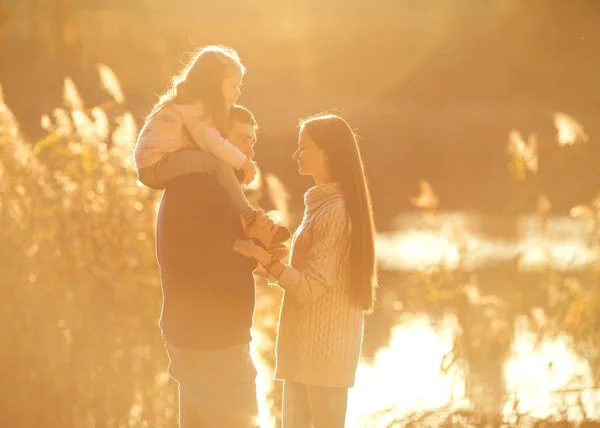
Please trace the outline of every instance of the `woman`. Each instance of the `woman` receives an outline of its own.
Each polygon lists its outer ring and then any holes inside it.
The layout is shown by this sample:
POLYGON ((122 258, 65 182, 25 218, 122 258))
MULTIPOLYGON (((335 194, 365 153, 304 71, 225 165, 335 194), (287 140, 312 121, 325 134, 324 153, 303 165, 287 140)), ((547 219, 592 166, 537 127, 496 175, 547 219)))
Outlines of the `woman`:
POLYGON ((236 242, 236 250, 259 261, 265 271, 285 292, 281 310, 277 342, 277 360, 275 377, 284 381, 283 416, 283 427, 342 428, 345 423, 348 388, 353 386, 362 342, 364 314, 372 310, 376 285, 376 269, 374 245, 374 227, 370 197, 363 166, 355 135, 346 121, 335 115, 317 115, 300 123, 299 146, 292 158, 298 162, 300 175, 311 175, 315 184, 304 196, 306 207, 302 223, 293 237, 290 266, 278 261, 262 248, 247 240, 236 242))

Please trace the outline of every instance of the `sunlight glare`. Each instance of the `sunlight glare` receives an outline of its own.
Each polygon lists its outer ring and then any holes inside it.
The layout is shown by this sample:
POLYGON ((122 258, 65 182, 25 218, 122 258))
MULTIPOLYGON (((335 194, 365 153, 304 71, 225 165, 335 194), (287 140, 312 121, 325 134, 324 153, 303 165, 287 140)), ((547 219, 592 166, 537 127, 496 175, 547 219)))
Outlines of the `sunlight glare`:
POLYGON ((253 329, 252 334, 253 338, 251 344, 251 355, 257 371, 256 384, 257 398, 259 415, 257 419, 257 422, 261 428, 271 428, 275 426, 275 422, 271 416, 270 412, 271 406, 268 398, 272 391, 272 383, 273 371, 269 366, 268 362, 264 361, 260 355, 260 351, 261 347, 269 346, 269 340, 265 333, 257 329, 253 329))
POLYGON ((518 257, 520 270, 536 270, 550 265, 560 270, 579 268, 590 264, 598 260, 598 255, 589 244, 589 240, 594 232, 595 222, 586 218, 554 217, 547 217, 545 230, 542 229, 539 215, 528 215, 517 218, 514 226, 516 236, 510 240, 495 238, 482 233, 474 233, 470 228, 478 229, 464 216, 459 223, 458 235, 449 232, 448 224, 443 213, 438 216, 437 224, 417 224, 410 226, 413 216, 408 215, 398 219, 398 230, 386 233, 379 233, 376 238, 376 245, 379 262, 384 269, 399 270, 420 270, 434 266, 442 266, 448 269, 457 269, 459 265, 472 269, 499 262, 512 260, 518 257))
MULTIPOLYGON (((519 411, 529 414, 534 417, 545 418, 555 414, 557 409, 561 408, 561 404, 568 403, 570 408, 568 414, 570 419, 574 420, 578 418, 577 401, 577 392, 568 392, 558 395, 556 391, 567 389, 589 388, 593 386, 593 377, 588 363, 572 351, 568 344, 570 338, 563 336, 543 340, 536 348, 536 335, 527 329, 516 332, 513 347, 513 354, 505 365, 505 377, 507 393, 511 395, 511 399, 507 400, 504 411, 507 416, 511 413, 516 399, 519 411)), ((600 417, 600 393, 588 391, 583 401, 588 417, 600 417)), ((525 319, 519 319, 517 324, 526 325, 525 319)))
POLYGON ((349 395, 347 426, 356 428, 359 418, 389 408, 395 408, 398 412, 417 411, 435 408, 463 398, 465 392, 463 374, 457 370, 446 374, 441 373, 441 363, 444 356, 452 350, 454 338, 459 328, 455 318, 451 316, 444 317, 439 326, 435 326, 427 315, 417 315, 402 320, 393 328, 389 345, 377 353, 373 362, 360 362, 357 372, 355 387, 350 390, 349 395))
POLYGON ((557 130, 557 140, 560 146, 574 145, 578 142, 586 142, 590 139, 585 132, 583 126, 572 117, 564 113, 558 112, 553 115, 554 124, 557 130))
POLYGON ((391 236, 379 235, 376 240, 377 252, 379 259, 383 266, 398 268, 400 264, 408 266, 413 269, 418 269, 441 264, 451 267, 457 267, 459 259, 459 250, 458 246, 447 238, 431 232, 425 231, 409 231, 409 232, 395 234, 391 236))

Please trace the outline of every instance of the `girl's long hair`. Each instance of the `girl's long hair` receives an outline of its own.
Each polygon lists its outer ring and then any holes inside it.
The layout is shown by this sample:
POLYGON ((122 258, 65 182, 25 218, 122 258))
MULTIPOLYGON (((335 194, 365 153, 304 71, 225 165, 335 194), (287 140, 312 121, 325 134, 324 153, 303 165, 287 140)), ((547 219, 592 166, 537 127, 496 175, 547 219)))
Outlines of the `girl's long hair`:
POLYGON ((160 98, 146 118, 146 122, 159 112, 170 103, 183 104, 199 101, 203 103, 205 115, 211 117, 216 128, 222 132, 226 127, 228 115, 228 109, 222 94, 222 82, 231 72, 237 69, 243 74, 245 70, 236 51, 230 48, 211 45, 197 50, 193 53, 191 59, 180 73, 173 77, 169 88, 160 98))
POLYGON ((337 115, 329 114, 322 114, 300 121, 301 132, 305 132, 325 154, 333 179, 340 183, 346 207, 350 220, 350 264, 351 274, 349 288, 350 295, 357 305, 367 312, 371 311, 374 304, 377 285, 377 273, 374 242, 375 234, 371 199, 363 164, 355 134, 346 121, 337 115))

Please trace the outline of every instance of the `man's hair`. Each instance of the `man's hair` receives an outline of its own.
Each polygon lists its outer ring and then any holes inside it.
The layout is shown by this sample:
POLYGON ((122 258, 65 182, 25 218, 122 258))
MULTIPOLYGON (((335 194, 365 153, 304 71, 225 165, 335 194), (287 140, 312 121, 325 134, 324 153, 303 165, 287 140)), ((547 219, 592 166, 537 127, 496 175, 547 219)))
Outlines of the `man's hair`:
POLYGON ((242 123, 251 125, 258 129, 258 124, 252 113, 246 108, 240 105, 234 104, 236 105, 232 106, 229 112, 229 122, 231 125, 235 121, 242 123))

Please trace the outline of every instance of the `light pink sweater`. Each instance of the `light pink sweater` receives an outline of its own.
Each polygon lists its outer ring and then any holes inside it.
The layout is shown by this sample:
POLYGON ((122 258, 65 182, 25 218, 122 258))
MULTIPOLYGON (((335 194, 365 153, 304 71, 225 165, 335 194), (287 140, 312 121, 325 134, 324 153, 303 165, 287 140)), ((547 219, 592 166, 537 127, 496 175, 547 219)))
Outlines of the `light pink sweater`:
POLYGON ((141 130, 134 151, 134 158, 137 170, 156 164, 167 154, 187 148, 200 148, 212 154, 234 168, 240 168, 246 158, 243 153, 220 134, 212 125, 210 119, 205 116, 202 103, 198 102, 191 104, 170 104, 166 106, 149 120, 141 130), (184 132, 185 125, 193 141, 184 132))

